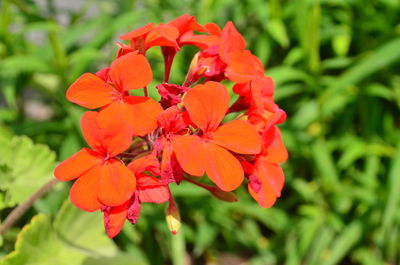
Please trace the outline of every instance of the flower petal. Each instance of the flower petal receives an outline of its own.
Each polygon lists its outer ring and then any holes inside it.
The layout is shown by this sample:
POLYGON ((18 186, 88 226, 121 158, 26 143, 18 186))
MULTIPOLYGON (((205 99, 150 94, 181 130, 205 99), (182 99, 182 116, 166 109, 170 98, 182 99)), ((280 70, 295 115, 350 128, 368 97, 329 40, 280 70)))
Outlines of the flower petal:
POLYGON ((202 35, 194 34, 193 32, 189 31, 188 31, 180 37, 180 45, 187 44, 196 46, 202 50, 206 49, 211 46, 218 45, 220 39, 218 36, 212 35, 202 35))
POLYGON ((111 238, 115 237, 121 230, 123 227, 127 216, 128 206, 129 201, 127 201, 127 202, 121 205, 120 206, 114 207, 110 210, 104 212, 104 224, 106 231, 107 235, 111 238))
POLYGON ((236 83, 245 83, 257 78, 264 77, 264 69, 262 64, 260 60, 255 56, 248 51, 239 51, 235 52, 229 54, 228 65, 225 71, 226 76, 232 81, 236 83))
POLYGON ((234 25, 230 20, 229 22, 227 22, 223 29, 221 33, 221 42, 219 48, 219 54, 222 60, 226 63, 229 61, 229 56, 228 58, 229 53, 237 51, 242 51, 244 50, 246 46, 246 42, 242 35, 238 32, 234 25))
POLYGON ((285 148, 279 128, 275 126, 274 125, 271 129, 264 133, 263 138, 267 151, 266 160, 270 163, 278 164, 286 161, 288 157, 288 153, 286 148, 285 148))
POLYGON ((197 85, 187 92, 183 100, 185 106, 193 123, 195 124, 204 131, 213 131, 218 127, 227 111, 229 106, 229 94, 225 86, 220 83, 212 81, 210 81, 203 84, 197 85))
POLYGON ((102 166, 98 165, 88 171, 83 175, 75 181, 71 188, 70 193, 70 198, 73 204, 79 208, 85 211, 92 212, 100 209, 101 205, 97 197, 97 194, 99 182, 99 178, 102 166))
POLYGON ((261 150, 261 140, 259 135, 256 130, 251 124, 246 121, 242 120, 235 120, 224 124, 217 129, 212 138, 212 142, 228 149, 236 153, 243 154, 258 154, 261 150))
POLYGON ((171 144, 169 141, 165 141, 164 148, 162 153, 161 168, 161 179, 162 183, 167 184, 171 183, 172 182, 177 182, 177 184, 179 184, 183 177, 183 171, 176 158, 176 154, 174 153, 173 153, 171 144))
POLYGON ((282 170, 279 165, 271 164, 267 162, 261 160, 256 162, 254 174, 261 182, 261 189, 257 192, 252 188, 249 183, 248 188, 249 192, 254 199, 258 202, 261 207, 268 208, 272 206, 280 195, 283 187, 284 181, 284 175, 282 170))
POLYGON ((129 40, 134 39, 140 36, 142 36, 149 32, 150 31, 154 28, 154 23, 149 23, 142 27, 120 36, 120 39, 125 40, 129 40))
POLYGON ((132 127, 132 130, 135 135, 143 136, 151 132, 157 128, 157 117, 163 110, 159 103, 153 99, 148 97, 143 97, 131 96, 125 98, 129 111, 126 115, 129 123, 132 127))
POLYGON ((211 35, 213 35, 220 36, 222 31, 221 30, 219 26, 217 24, 213 23, 207 23, 205 24, 205 28, 206 28, 208 33, 211 35))
POLYGON ((146 37, 145 42, 146 49, 147 49, 154 46, 163 46, 174 47, 178 49, 179 49, 179 47, 176 41, 176 40, 179 36, 179 30, 173 26, 169 25, 159 25, 150 32, 149 33, 146 37))
POLYGON ((205 145, 204 149, 205 157, 204 161, 205 163, 205 169, 208 176, 219 188, 225 191, 231 191, 237 188, 242 182, 244 178, 244 174, 243 169, 239 161, 229 152, 225 149, 214 144, 210 143, 205 145))
POLYGON ((163 184, 160 180, 154 177, 142 174, 138 177, 137 182, 140 202, 144 202, 157 203, 161 203, 165 202, 169 200, 170 196, 167 186, 163 184))
POLYGON ((115 86, 120 90, 126 91, 134 89, 142 88, 146 86, 151 82, 152 78, 152 71, 150 66, 147 60, 143 55, 135 53, 129 53, 122 56, 117 59, 111 64, 109 74, 110 78, 115 86))
POLYGON ((134 160, 129 163, 128 167, 135 175, 140 174, 146 171, 148 171, 152 174, 158 176, 160 175, 160 164, 157 158, 154 154, 150 154, 145 156, 144 156, 134 160))
POLYGON ((98 198, 104 205, 109 206, 117 206, 122 204, 128 200, 132 195, 135 190, 136 186, 136 181, 135 177, 131 171, 121 162, 113 159, 104 164, 101 169, 99 185, 98 198))
POLYGON ((85 173, 89 170, 102 162, 102 159, 97 152, 91 150, 87 148, 83 148, 77 153, 72 156, 59 164, 55 169, 54 174, 56 178, 62 181, 67 181, 72 180, 79 177, 85 173))
POLYGON ((202 32, 207 32, 207 29, 203 26, 198 23, 197 22, 195 17, 187 14, 185 14, 173 20, 168 23, 169 25, 173 26, 179 30, 180 34, 181 35, 186 32, 192 30, 202 32))
POLYGON ((90 73, 85 73, 76 80, 68 89, 66 93, 67 100, 89 109, 95 109, 103 106, 108 104, 112 102, 112 94, 116 92, 114 88, 95 75, 90 73))
POLYGON ((183 170, 189 174, 196 176, 202 176, 204 173, 205 156, 204 155, 204 145, 201 140, 201 138, 195 135, 190 135, 186 136, 179 136, 174 138, 172 142, 172 148, 176 155, 178 161, 183 170))
MULTIPOLYGON (((81 121, 81 126, 84 137, 89 145, 90 146, 97 151, 103 154, 103 155, 114 156, 126 150, 130 146, 132 137, 132 133, 131 129, 127 126, 124 120, 113 118, 113 119, 106 117, 102 113, 94 112, 90 111, 83 114, 81 121)), ((114 105, 120 103, 112 103, 108 108, 114 105)))
POLYGON ((146 97, 129 96, 125 98, 124 102, 115 102, 111 104, 105 108, 101 110, 100 114, 102 122, 100 123, 115 123, 116 119, 122 121, 124 126, 128 127, 133 135, 143 136, 151 132, 157 128, 157 117, 163 110, 161 106, 154 99, 146 97))

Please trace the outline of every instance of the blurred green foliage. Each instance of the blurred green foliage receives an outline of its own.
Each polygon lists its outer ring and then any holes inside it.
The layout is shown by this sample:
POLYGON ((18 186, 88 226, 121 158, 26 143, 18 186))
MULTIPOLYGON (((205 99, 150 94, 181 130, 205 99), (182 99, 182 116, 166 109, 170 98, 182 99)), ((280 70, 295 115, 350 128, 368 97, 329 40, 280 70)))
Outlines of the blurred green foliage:
MULTIPOLYGON (((352 264, 373 265, 400 264, 400 2, 396 0, 300 0, 292 1, 268 0, 163 0, 75 1, 49 0, 1 0, 0 5, 0 144, 0 221, 4 219, 14 206, 34 192, 37 186, 51 178, 48 173, 54 165, 51 152, 45 146, 35 145, 27 138, 12 135, 26 135, 38 144, 45 144, 57 153, 57 160, 64 160, 84 145, 79 126, 80 117, 84 110, 66 101, 65 90, 84 71, 95 72, 109 63, 116 55, 118 35, 151 22, 166 22, 184 13, 194 14, 200 23, 215 22, 222 26, 231 19, 246 39, 250 50, 260 57, 276 84, 276 102, 288 113, 288 119, 281 127, 290 155, 289 161, 284 164, 286 182, 282 197, 272 209, 262 209, 249 196, 244 188, 238 191, 239 203, 228 203, 217 201, 204 191, 187 183, 172 191, 179 203, 184 226, 177 236, 170 235, 165 223, 165 205, 145 205, 137 226, 127 224, 120 235, 113 241, 107 239, 101 227, 101 216, 78 211, 68 203, 68 184, 61 184, 53 191, 36 202, 20 221, 0 239, 0 257, 10 253, 0 264, 29 264, 33 265, 54 264, 82 265, 111 264, 222 264, 229 253, 252 264, 317 265, 352 264)), ((194 50, 185 47, 174 63, 172 81, 180 81, 185 75, 194 50)), ((161 82, 163 66, 159 49, 151 49, 149 54, 155 77, 152 95, 156 96, 154 85, 161 82)))

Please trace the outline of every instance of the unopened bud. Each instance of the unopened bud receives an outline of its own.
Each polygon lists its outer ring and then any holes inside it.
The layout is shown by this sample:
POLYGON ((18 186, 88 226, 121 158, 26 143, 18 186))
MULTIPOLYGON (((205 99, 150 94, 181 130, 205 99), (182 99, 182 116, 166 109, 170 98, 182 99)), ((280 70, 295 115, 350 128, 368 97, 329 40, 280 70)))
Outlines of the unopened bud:
POLYGON ((215 187, 216 188, 210 189, 211 194, 217 198, 224 201, 231 202, 237 202, 237 198, 236 195, 232 192, 227 192, 215 187))
POLYGON ((200 76, 206 71, 206 68, 203 67, 199 68, 198 61, 200 53, 201 52, 199 52, 195 54, 192 60, 190 65, 189 70, 186 76, 185 81, 183 86, 188 87, 192 84, 197 81, 200 76))
POLYGON ((189 71, 195 72, 194 71, 196 67, 197 67, 199 55, 200 55, 200 52, 197 52, 194 56, 191 62, 189 67, 189 71))
POLYGON ((168 227, 170 231, 173 235, 176 235, 179 230, 181 226, 181 221, 179 211, 175 203, 171 201, 167 209, 166 215, 166 219, 168 227))

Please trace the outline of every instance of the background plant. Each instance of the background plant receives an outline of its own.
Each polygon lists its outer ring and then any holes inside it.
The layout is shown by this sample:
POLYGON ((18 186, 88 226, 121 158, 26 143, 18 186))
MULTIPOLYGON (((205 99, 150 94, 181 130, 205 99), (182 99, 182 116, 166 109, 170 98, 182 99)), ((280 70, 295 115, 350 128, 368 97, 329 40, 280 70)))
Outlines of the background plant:
MULTIPOLYGON (((101 217, 83 213, 68 204, 68 186, 57 184, 53 191, 35 202, 33 207, 0 239, 0 255, 12 254, 1 260, 1 264, 93 264, 184 264, 185 254, 198 264, 247 261, 251 264, 367 264, 398 264, 400 260, 400 136, 399 132, 400 84, 400 2, 393 0, 368 1, 320 0, 278 1, 186 0, 178 5, 173 0, 127 1, 41 1, 2 0, 0 15, 0 85, 1 89, 0 112, 0 221, 4 219, 16 205, 20 204, 51 178, 55 160, 60 161, 73 154, 84 144, 79 130, 79 118, 84 110, 65 101, 65 90, 82 72, 99 70, 113 59, 118 48, 113 44, 119 35, 150 22, 168 21, 184 13, 195 15, 200 23, 212 21, 222 26, 231 19, 247 40, 249 49, 261 58, 269 75, 274 78, 276 86, 276 101, 288 114, 288 120, 280 127, 290 154, 289 161, 284 164, 286 180, 283 196, 272 209, 263 210, 242 190, 237 193, 240 202, 232 204, 217 201, 195 187, 184 187, 175 191, 185 225, 177 236, 171 236, 164 222, 165 208, 144 205, 141 221, 135 226, 126 225, 121 235, 111 242, 101 229, 101 217), (16 236, 27 223, 16 244, 16 236)), ((174 69, 176 78, 182 80, 194 50, 186 49, 176 59, 174 69)), ((155 78, 151 87, 162 81, 162 55, 157 49, 149 51, 155 78)))

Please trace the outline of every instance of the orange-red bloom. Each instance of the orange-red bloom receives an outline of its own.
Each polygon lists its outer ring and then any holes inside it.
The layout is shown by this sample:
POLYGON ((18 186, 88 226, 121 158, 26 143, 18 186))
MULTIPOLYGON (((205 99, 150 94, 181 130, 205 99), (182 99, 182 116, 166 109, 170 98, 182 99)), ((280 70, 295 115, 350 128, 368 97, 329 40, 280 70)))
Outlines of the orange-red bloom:
POLYGON ((126 150, 129 146, 131 142, 131 130, 119 122, 115 122, 105 127, 101 127, 99 120, 100 113, 92 112, 87 112, 82 116, 81 125, 83 134, 87 142, 92 149, 84 148, 70 158, 59 164, 55 170, 55 175, 59 180, 66 181, 77 179, 73 185, 70 192, 71 201, 78 207, 86 211, 94 211, 100 209, 101 205, 112 206, 117 206, 123 203, 130 198, 135 190, 136 184, 135 178, 131 172, 120 160, 114 157, 126 150))
POLYGON ((156 203, 162 203, 168 201, 170 197, 169 191, 166 185, 157 178, 144 173, 148 172, 156 176, 160 176, 160 166, 157 159, 154 155, 149 155, 132 161, 128 166, 135 176, 137 180, 137 189, 134 195, 127 201, 120 206, 109 208, 104 208, 104 223, 107 233, 111 238, 115 236, 119 233, 127 219, 134 224, 136 223, 140 213, 141 203, 145 202, 156 203))
POLYGON ((228 109, 229 105, 229 95, 227 90, 222 84, 210 81, 202 85, 198 85, 191 89, 184 97, 184 105, 188 112, 191 120, 196 125, 201 129, 198 135, 188 135, 175 138, 172 143, 173 149, 176 154, 178 160, 185 172, 195 176, 202 176, 205 172, 213 182, 220 188, 225 191, 230 191, 235 189, 240 185, 244 178, 243 169, 239 162, 231 152, 242 154, 258 154, 261 150, 261 143, 260 138, 255 129, 247 121, 237 120, 219 126, 228 109))
POLYGON ((106 69, 98 74, 104 78, 102 79, 90 73, 84 74, 75 81, 69 88, 66 95, 68 100, 84 107, 91 109, 102 107, 102 122, 111 122, 117 118, 123 118, 132 128, 133 135, 144 135, 154 130, 157 126, 156 117, 162 110, 161 105, 151 98, 147 97, 130 96, 128 92, 129 90, 142 88, 148 85, 152 78, 152 72, 149 64, 144 56, 136 53, 130 53, 115 60, 111 65, 108 71, 106 69))
POLYGON ((166 220, 173 235, 177 232, 181 223, 180 215, 169 186, 186 182, 207 190, 220 200, 235 202, 237 198, 233 192, 245 179, 250 194, 263 208, 272 206, 281 193, 284 181, 283 171, 279 164, 285 161, 288 155, 277 125, 285 120, 287 114, 274 103, 274 85, 272 79, 264 75, 264 68, 259 59, 246 48, 246 41, 230 21, 222 29, 214 23, 199 24, 194 16, 185 14, 165 24, 149 24, 121 36, 121 39, 130 41, 127 45, 119 43, 120 48, 116 57, 109 67, 105 67, 95 74, 85 73, 70 86, 66 94, 68 100, 79 105, 96 111, 85 112, 80 123, 84 136, 91 149, 85 148, 56 167, 55 176, 62 181, 75 180, 70 192, 71 201, 78 207, 86 211, 101 210, 104 214, 104 226, 109 237, 114 237, 120 232, 126 220, 134 224, 139 220, 142 202, 159 203, 169 201, 166 220), (169 82, 174 58, 183 45, 193 45, 201 50, 193 56, 185 79, 176 84, 169 82), (152 71, 145 52, 153 46, 160 46, 164 62, 163 83, 149 87, 152 78, 152 71), (230 96, 227 89, 220 81, 234 82, 233 90, 239 97, 230 107, 230 96), (214 184, 209 185, 193 178, 207 175, 214 184), (143 89, 144 96, 131 96, 130 90, 143 89), (161 99, 157 101, 147 96, 158 92, 161 99), (230 121, 222 123, 225 118, 230 121))
POLYGON ((262 151, 256 158, 253 166, 248 167, 249 180, 248 189, 252 197, 263 207, 271 207, 275 202, 278 196, 280 197, 284 182, 284 175, 282 169, 279 164, 286 161, 288 156, 286 148, 284 147, 281 134, 278 128, 274 126, 263 134, 263 146, 262 151))

